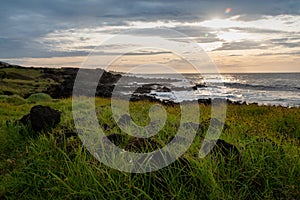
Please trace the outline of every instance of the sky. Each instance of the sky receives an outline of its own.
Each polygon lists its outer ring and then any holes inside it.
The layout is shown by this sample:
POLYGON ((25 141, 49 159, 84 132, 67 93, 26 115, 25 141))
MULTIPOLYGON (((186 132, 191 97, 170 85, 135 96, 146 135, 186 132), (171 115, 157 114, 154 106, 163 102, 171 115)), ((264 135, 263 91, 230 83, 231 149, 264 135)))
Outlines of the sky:
MULTIPOLYGON (((31 0, 21 1, 9 0, 1 1, 0 14, 0 61, 27 66, 50 67, 80 67, 90 53, 97 49, 98 63, 101 67, 101 60, 109 59, 121 53, 122 45, 103 45, 104 42, 125 33, 129 35, 131 30, 148 29, 147 34, 142 34, 138 37, 156 37, 155 29, 164 28, 179 32, 182 37, 165 34, 157 36, 167 40, 180 41, 186 41, 191 40, 202 48, 217 67, 220 72, 300 72, 300 0, 169 0, 118 0, 88 0, 84 1, 74 0, 55 0, 49 1, 31 0)), ((127 65, 142 65, 149 70, 159 71, 159 67, 152 69, 148 62, 170 65, 184 72, 191 72, 186 62, 173 53, 171 49, 156 49, 142 49, 126 54, 114 62, 114 70, 123 72, 127 65)))

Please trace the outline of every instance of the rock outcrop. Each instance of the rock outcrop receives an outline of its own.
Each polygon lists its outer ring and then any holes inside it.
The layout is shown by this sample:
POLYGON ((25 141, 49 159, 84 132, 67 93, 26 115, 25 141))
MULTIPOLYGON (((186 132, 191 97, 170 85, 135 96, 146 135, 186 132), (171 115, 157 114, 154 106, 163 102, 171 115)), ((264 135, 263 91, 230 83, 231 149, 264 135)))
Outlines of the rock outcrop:
POLYGON ((56 126, 60 121, 60 119, 61 113, 58 111, 46 106, 37 105, 37 106, 32 107, 29 114, 24 116, 19 120, 22 124, 27 125, 32 128, 32 130, 36 133, 44 131, 47 131, 56 126))

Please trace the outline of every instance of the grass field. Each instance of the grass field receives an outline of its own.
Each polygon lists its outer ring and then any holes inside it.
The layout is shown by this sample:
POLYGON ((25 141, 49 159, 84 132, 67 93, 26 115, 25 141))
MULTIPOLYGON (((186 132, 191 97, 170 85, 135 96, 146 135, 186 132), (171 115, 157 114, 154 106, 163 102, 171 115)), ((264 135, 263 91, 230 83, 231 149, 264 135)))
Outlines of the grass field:
MULTIPOLYGON (((201 115, 199 120, 201 127, 192 145, 183 157, 184 162, 176 162, 158 171, 144 174, 132 174, 118 171, 110 168, 98 162, 85 148, 77 136, 66 137, 66 132, 75 131, 72 116, 72 98, 56 100, 41 95, 30 99, 24 99, 19 96, 11 96, 1 95, 0 100, 0 198, 11 199, 140 199, 298 199, 300 195, 300 108, 293 108, 273 107, 250 105, 228 105, 225 125, 221 138, 240 149, 240 158, 227 160, 222 156, 209 155, 201 160, 197 155, 204 135, 209 124, 210 110, 209 106, 200 105, 201 115), (25 127, 12 123, 29 112, 33 105, 46 105, 63 112, 60 124, 50 132, 33 137, 25 127)), ((110 99, 102 98, 96 98, 96 106, 99 122, 102 126, 107 125, 106 134, 121 133, 112 118, 110 106, 110 99)), ((176 106, 165 106, 168 116, 166 124, 155 139, 159 144, 163 145, 167 143, 169 137, 175 134, 176 126, 179 122, 180 107, 176 106)), ((144 126, 149 121, 148 110, 152 103, 145 101, 137 101, 130 104, 132 119, 144 126)))
POLYGON ((26 97, 31 94, 45 91, 51 84, 57 83, 53 80, 49 78, 44 78, 40 76, 44 73, 42 69, 24 68, 9 67, 11 68, 0 68, 0 95, 7 95, 16 94, 23 97, 26 97))

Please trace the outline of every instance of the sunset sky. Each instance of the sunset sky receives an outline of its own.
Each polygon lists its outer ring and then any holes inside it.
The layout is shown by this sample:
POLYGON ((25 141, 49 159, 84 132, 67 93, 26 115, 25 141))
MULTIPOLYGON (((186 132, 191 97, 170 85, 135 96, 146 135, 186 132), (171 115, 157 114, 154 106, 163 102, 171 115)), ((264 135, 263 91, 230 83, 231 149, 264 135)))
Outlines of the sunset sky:
MULTIPOLYGON (((113 36, 129 30, 144 28, 168 28, 184 34, 187 38, 175 38, 163 36, 170 40, 189 39, 199 44, 207 53, 221 72, 300 72, 300 0, 294 0, 179 0, 164 0, 159 1, 127 0, 120 1, 110 0, 89 0, 85 1, 69 0, 62 0, 42 1, 38 0, 12 1, 1 1, 0 14, 0 61, 28 66, 65 67, 79 67, 93 49, 113 36)), ((179 66, 175 59, 171 56, 172 50, 156 51, 138 52, 127 55, 127 62, 136 62, 145 63, 152 58, 181 68, 183 72, 189 72, 183 66, 179 66)), ((103 45, 103 51, 98 47, 100 57, 104 59, 112 55, 117 54, 120 47, 115 46, 109 47, 103 45)), ((117 69, 122 71, 122 62, 117 69)))

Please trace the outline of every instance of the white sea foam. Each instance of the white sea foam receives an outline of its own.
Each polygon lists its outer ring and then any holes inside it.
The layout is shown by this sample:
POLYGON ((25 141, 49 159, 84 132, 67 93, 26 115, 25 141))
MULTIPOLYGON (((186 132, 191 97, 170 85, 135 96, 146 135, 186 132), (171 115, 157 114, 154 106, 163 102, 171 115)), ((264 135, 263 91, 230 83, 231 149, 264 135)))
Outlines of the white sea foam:
MULTIPOLYGON (((153 79, 152 82, 164 85, 171 86, 172 92, 158 92, 154 90, 150 94, 160 99, 167 99, 179 102, 187 100, 191 100, 213 98, 226 98, 233 101, 244 101, 248 103, 257 103, 261 105, 278 105, 290 107, 300 106, 300 73, 292 73, 290 74, 222 74, 221 80, 219 75, 210 74, 202 77, 198 74, 187 74, 183 76, 187 79, 182 80, 174 79, 168 79, 175 76, 169 75, 156 75, 159 79, 153 79), (192 89, 193 85, 205 83, 207 87, 198 87, 196 90, 192 89)), ((146 82, 132 82, 131 85, 136 85, 141 86, 146 82)), ((144 76, 145 79, 150 77, 144 76)))

